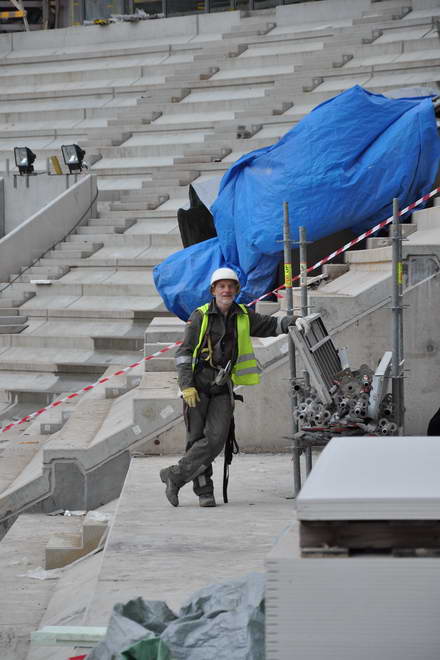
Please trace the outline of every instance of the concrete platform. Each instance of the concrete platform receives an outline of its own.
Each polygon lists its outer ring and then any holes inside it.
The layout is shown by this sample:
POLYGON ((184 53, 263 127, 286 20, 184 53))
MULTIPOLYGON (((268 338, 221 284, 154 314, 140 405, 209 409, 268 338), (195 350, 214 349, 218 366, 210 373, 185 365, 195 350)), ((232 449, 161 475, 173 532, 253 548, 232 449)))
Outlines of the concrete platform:
POLYGON ((263 571, 265 558, 275 539, 295 517, 293 501, 289 498, 292 493, 292 465, 289 455, 241 455, 235 457, 230 470, 229 504, 223 505, 221 495, 222 462, 219 458, 214 465, 214 476, 217 492, 218 508, 201 510, 189 484, 180 492, 180 508, 174 509, 164 497, 164 488, 158 477, 159 470, 173 462, 173 457, 152 457, 132 459, 106 548, 94 595, 85 618, 86 625, 106 625, 113 604, 139 596, 148 599, 165 599, 172 608, 178 608, 193 591, 205 585, 230 579, 252 571, 263 571))

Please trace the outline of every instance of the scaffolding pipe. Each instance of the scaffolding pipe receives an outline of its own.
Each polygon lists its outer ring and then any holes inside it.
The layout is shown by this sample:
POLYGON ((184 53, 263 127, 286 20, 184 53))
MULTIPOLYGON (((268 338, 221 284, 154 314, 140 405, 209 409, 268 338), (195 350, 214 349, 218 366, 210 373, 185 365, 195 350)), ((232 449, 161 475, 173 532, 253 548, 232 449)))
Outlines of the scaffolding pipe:
POLYGON ((299 228, 299 248, 300 270, 301 303, 301 316, 308 316, 308 301, 307 278, 307 250, 306 231, 305 227, 301 226, 299 228))
POLYGON ((403 280, 402 245, 402 239, 401 226, 399 220, 399 204, 398 199, 393 198, 392 246, 392 393, 393 407, 397 429, 397 435, 401 436, 404 435, 404 394, 403 371, 403 313, 402 302, 403 280))
MULTIPOLYGON (((291 418, 293 442, 293 467, 294 489, 294 497, 297 496, 301 488, 300 449, 297 438, 295 436, 298 430, 295 415, 297 402, 297 398, 294 390, 294 386, 296 379, 296 362, 295 347, 289 332, 288 337, 289 369, 290 376, 289 381, 289 393, 291 405, 291 418)), ((287 308, 287 317, 293 318, 293 302, 292 279, 292 252, 290 236, 288 203, 284 201, 283 208, 284 213, 283 232, 284 258, 284 268, 285 288, 287 308)))
MULTIPOLYGON (((299 256, 301 300, 301 316, 308 316, 308 300, 307 277, 307 249, 306 230, 304 226, 299 226, 299 256)), ((308 446, 305 450, 306 473, 308 476, 312 469, 312 448, 308 446)), ((309 382, 309 375, 307 371, 303 372, 304 379, 306 386, 309 382)))

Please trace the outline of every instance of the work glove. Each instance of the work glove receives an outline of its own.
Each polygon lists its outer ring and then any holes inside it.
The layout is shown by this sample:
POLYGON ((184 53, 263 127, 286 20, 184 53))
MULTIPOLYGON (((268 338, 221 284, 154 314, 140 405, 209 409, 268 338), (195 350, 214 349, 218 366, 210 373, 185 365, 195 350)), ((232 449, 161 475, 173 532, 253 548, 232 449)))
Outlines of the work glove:
POLYGON ((192 408, 196 407, 200 400, 199 395, 195 387, 189 387, 182 390, 183 399, 188 406, 192 408))
POLYGON ((295 316, 291 317, 285 316, 285 317, 281 319, 281 324, 280 324, 282 332, 286 334, 288 333, 289 326, 291 326, 295 325, 297 317, 295 316))

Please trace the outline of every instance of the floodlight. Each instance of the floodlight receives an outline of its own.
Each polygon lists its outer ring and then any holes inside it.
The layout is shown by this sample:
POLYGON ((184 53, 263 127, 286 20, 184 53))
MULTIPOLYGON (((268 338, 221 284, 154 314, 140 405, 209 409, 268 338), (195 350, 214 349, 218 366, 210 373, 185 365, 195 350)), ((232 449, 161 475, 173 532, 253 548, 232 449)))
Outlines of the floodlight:
POLYGON ((15 147, 14 150, 15 162, 20 174, 20 175, 33 173, 34 169, 33 164, 36 158, 36 156, 29 148, 25 147, 15 147))
POLYGON ((63 154, 64 161, 68 168, 70 173, 73 171, 82 171, 83 167, 83 163, 84 157, 86 152, 82 149, 76 144, 70 145, 62 145, 61 149, 63 154))

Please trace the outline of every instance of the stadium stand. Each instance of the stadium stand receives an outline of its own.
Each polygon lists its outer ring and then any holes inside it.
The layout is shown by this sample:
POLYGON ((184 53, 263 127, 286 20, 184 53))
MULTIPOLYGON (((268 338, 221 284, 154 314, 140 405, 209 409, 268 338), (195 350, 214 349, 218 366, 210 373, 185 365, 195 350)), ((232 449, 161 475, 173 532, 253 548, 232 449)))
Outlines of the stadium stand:
MULTIPOLYGON (((98 176, 98 213, 23 272, 11 273, 0 295, 0 420, 4 426, 64 395, 141 359, 144 342, 147 355, 181 337, 183 324, 168 313, 153 286, 152 267, 181 247, 175 212, 188 200, 188 185, 222 173, 245 152, 273 143, 317 104, 356 84, 384 94, 397 88, 424 86, 437 89, 440 72, 438 25, 440 3, 388 0, 382 2, 325 0, 317 3, 295 4, 261 12, 229 12, 100 27, 95 26, 0 36, 0 173, 17 145, 26 145, 36 153, 35 171, 45 171, 47 158, 60 152, 61 145, 75 143, 85 149, 90 174, 98 176)), ((178 450, 183 429, 171 352, 143 365, 4 434, 1 439, 0 526, 5 532, 22 512, 94 508, 119 496, 132 452, 164 453, 178 450)), ((314 304, 326 310, 328 322, 345 341, 354 341, 358 319, 384 325, 391 254, 385 239, 371 239, 366 250, 348 255, 349 271, 317 289, 314 304)), ((263 419, 259 393, 251 393, 246 412, 238 412, 237 427, 245 448, 285 449, 284 428, 273 428, 273 420, 282 418, 283 401, 274 401, 271 419, 263 419), (251 435, 246 428, 248 417, 258 420, 259 432, 251 435)), ((422 255, 427 245, 440 255, 440 236, 435 227, 437 208, 420 211, 408 234, 407 251, 422 255)), ((272 388, 286 371, 285 340, 256 341, 256 349, 272 388)), ((52 592, 47 584, 40 608, 19 633, 26 636, 41 618, 52 592)), ((419 426, 426 412, 419 400, 414 404, 414 427, 419 426)), ((360 361, 373 353, 372 344, 359 347, 360 361)), ((425 295, 414 285, 411 301, 416 306, 425 295)), ((386 347, 388 339, 382 331, 375 347, 386 347)), ((22 658, 29 642, 22 640, 22 658)), ((427 385, 434 391, 434 375, 427 385)))

